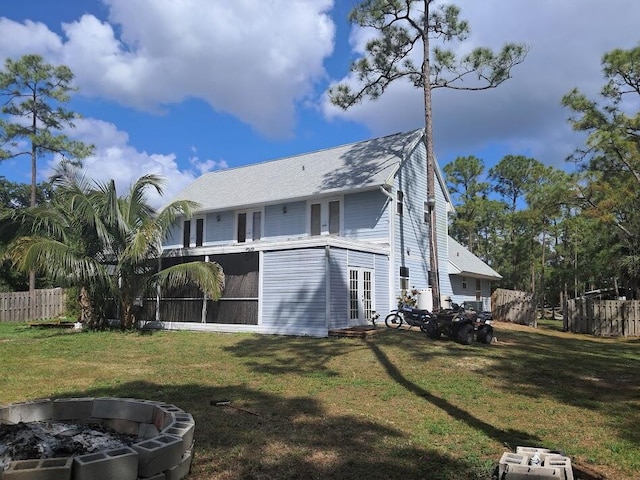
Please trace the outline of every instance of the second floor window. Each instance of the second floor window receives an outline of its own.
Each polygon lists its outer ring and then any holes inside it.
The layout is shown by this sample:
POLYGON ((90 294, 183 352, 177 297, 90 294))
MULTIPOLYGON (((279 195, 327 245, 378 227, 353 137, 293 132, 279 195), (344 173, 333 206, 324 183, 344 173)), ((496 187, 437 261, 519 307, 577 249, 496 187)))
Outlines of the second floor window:
POLYGON ((185 248, 189 248, 190 246, 191 225, 191 221, 189 220, 185 220, 183 224, 183 247, 185 248))
POLYGON ((237 213, 237 243, 243 243, 247 241, 255 241, 261 239, 262 227, 262 212, 258 210, 254 211, 237 213))
POLYGON ((399 215, 403 215, 404 207, 404 195, 402 191, 397 191, 396 197, 397 205, 396 203, 397 213, 399 215))
POLYGON ((331 200, 318 203, 312 203, 310 206, 310 235, 315 236, 325 234, 336 235, 340 234, 340 200, 331 200))
POLYGON ((204 219, 200 218, 201 219, 196 219, 196 244, 195 242, 196 247, 199 247, 203 245, 204 225, 204 219))

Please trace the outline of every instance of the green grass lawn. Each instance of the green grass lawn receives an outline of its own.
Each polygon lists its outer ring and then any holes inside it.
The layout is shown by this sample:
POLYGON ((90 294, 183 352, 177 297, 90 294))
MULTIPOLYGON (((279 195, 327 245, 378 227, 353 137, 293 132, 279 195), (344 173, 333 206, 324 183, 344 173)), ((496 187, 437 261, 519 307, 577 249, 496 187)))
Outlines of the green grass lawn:
POLYGON ((334 338, 323 339, 182 332, 160 332, 152 334, 109 332, 74 333, 67 330, 33 328, 23 324, 0 323, 0 404, 43 398, 99 396, 135 397, 172 403, 193 414, 196 421, 196 447, 191 479, 323 479, 327 478, 372 479, 488 479, 503 452, 521 445, 563 450, 578 465, 618 480, 640 478, 640 339, 606 339, 563 333, 555 323, 543 322, 538 329, 508 324, 496 325, 497 344, 464 346, 447 340, 433 341, 417 330, 386 330, 366 339, 334 338), (220 399, 232 402, 228 407, 211 405, 220 399))

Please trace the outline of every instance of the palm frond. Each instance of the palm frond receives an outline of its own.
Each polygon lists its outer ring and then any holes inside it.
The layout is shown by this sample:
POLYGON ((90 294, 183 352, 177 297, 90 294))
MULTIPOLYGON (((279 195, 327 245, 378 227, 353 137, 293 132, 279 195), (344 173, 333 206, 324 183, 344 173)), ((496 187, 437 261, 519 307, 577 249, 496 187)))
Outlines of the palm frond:
POLYGON ((6 255, 16 269, 26 273, 31 270, 35 270, 45 274, 55 281, 69 285, 77 284, 84 285, 90 283, 98 284, 106 287, 111 283, 111 279, 104 266, 95 259, 59 241, 45 237, 31 236, 33 237, 20 237, 10 244, 7 250, 6 255))
POLYGON ((155 282, 162 287, 173 288, 178 288, 190 284, 194 284, 199 288, 212 300, 218 300, 221 296, 224 290, 224 273, 221 266, 215 262, 204 262, 196 261, 175 265, 165 269, 154 275, 155 282))

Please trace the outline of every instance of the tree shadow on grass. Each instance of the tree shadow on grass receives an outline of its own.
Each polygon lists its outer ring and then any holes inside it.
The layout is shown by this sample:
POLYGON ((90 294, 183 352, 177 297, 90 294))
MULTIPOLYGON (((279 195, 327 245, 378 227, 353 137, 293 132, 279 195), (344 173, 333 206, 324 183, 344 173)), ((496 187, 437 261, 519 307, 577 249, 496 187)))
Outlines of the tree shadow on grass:
MULTIPOLYGON (((529 330, 502 330, 498 335, 505 347, 502 355, 496 357, 495 367, 487 370, 486 375, 494 380, 505 391, 517 391, 522 395, 533 398, 550 397, 564 404, 600 413, 607 418, 620 437, 640 446, 640 412, 637 408, 640 404, 640 342, 636 339, 604 338, 566 333, 553 334, 543 329, 529 330)), ((500 332, 500 323, 495 326, 500 332)))
POLYGON ((502 430, 474 416, 468 411, 456 406, 444 399, 415 384, 404 376, 399 368, 391 362, 387 356, 380 347, 373 342, 367 342, 369 347, 381 364, 388 375, 409 392, 413 394, 445 412, 453 418, 462 422, 474 429, 482 432, 488 437, 514 450, 517 445, 536 445, 540 443, 540 438, 525 432, 512 429, 506 430, 502 430))
POLYGON ((192 414, 196 422, 194 461, 189 479, 200 480, 222 478, 226 480, 276 478, 280 479, 349 478, 387 479, 392 478, 426 478, 438 480, 477 478, 477 467, 429 449, 408 446, 403 432, 362 417, 329 414, 313 397, 286 398, 239 385, 219 387, 204 387, 196 384, 164 385, 146 382, 131 382, 115 387, 69 392, 67 397, 118 397, 139 398, 170 403, 192 414), (229 405, 215 405, 221 400, 230 401, 229 405))

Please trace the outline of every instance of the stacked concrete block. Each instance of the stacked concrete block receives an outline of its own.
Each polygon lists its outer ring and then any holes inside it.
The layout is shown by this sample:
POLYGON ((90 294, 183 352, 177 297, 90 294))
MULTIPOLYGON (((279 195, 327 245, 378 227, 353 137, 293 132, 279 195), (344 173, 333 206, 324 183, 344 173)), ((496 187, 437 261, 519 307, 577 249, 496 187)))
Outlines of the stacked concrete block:
POLYGON ((12 404, 5 407, 0 411, 0 422, 7 424, 17 424, 21 422, 25 423, 49 420, 52 418, 52 403, 50 399, 39 400, 12 404))
POLYGON ((188 451, 184 453, 179 464, 171 468, 166 471, 166 480, 181 480, 185 478, 189 474, 192 460, 192 450, 188 450, 188 451))
POLYGON ((51 419, 57 421, 79 421, 89 419, 92 415, 94 398, 64 398, 53 400, 52 409, 52 415, 51 419))
POLYGON ((11 462, 7 470, 0 472, 1 480, 181 480, 189 474, 191 464, 195 423, 192 415, 173 405, 158 402, 128 398, 68 398, 70 399, 43 400, 13 404, 0 408, 0 423, 15 424, 22 422, 55 421, 85 424, 99 423, 118 432, 137 436, 138 440, 132 447, 114 449, 70 458, 54 459, 39 459, 11 462))
POLYGON ((167 434, 180 437, 184 443, 185 450, 191 448, 193 442, 195 427, 195 422, 191 414, 185 413, 174 414, 174 421, 164 428, 161 432, 163 434, 167 434))
POLYGON ((504 476, 499 478, 503 478, 506 480, 564 480, 564 474, 561 469, 553 468, 548 468, 536 466, 507 465, 504 476))
POLYGON ((139 475, 142 477, 148 477, 164 471, 178 464, 185 452, 183 444, 182 438, 171 435, 161 435, 152 439, 133 445, 134 450, 138 451, 139 463, 139 475))
POLYGON ((53 459, 25 460, 15 461, 10 463, 7 470, 0 472, 0 477, 4 480, 71 480, 73 462, 71 458, 55 458, 53 459))
POLYGON ((138 474, 138 455, 136 451, 130 448, 122 448, 118 449, 110 450, 74 457, 73 470, 73 480, 137 480, 138 474))
POLYGON ((505 452, 502 456, 499 463, 499 478, 502 480, 532 480, 545 479, 574 480, 572 467, 570 459, 548 449, 543 448, 518 446, 515 453, 505 452))

